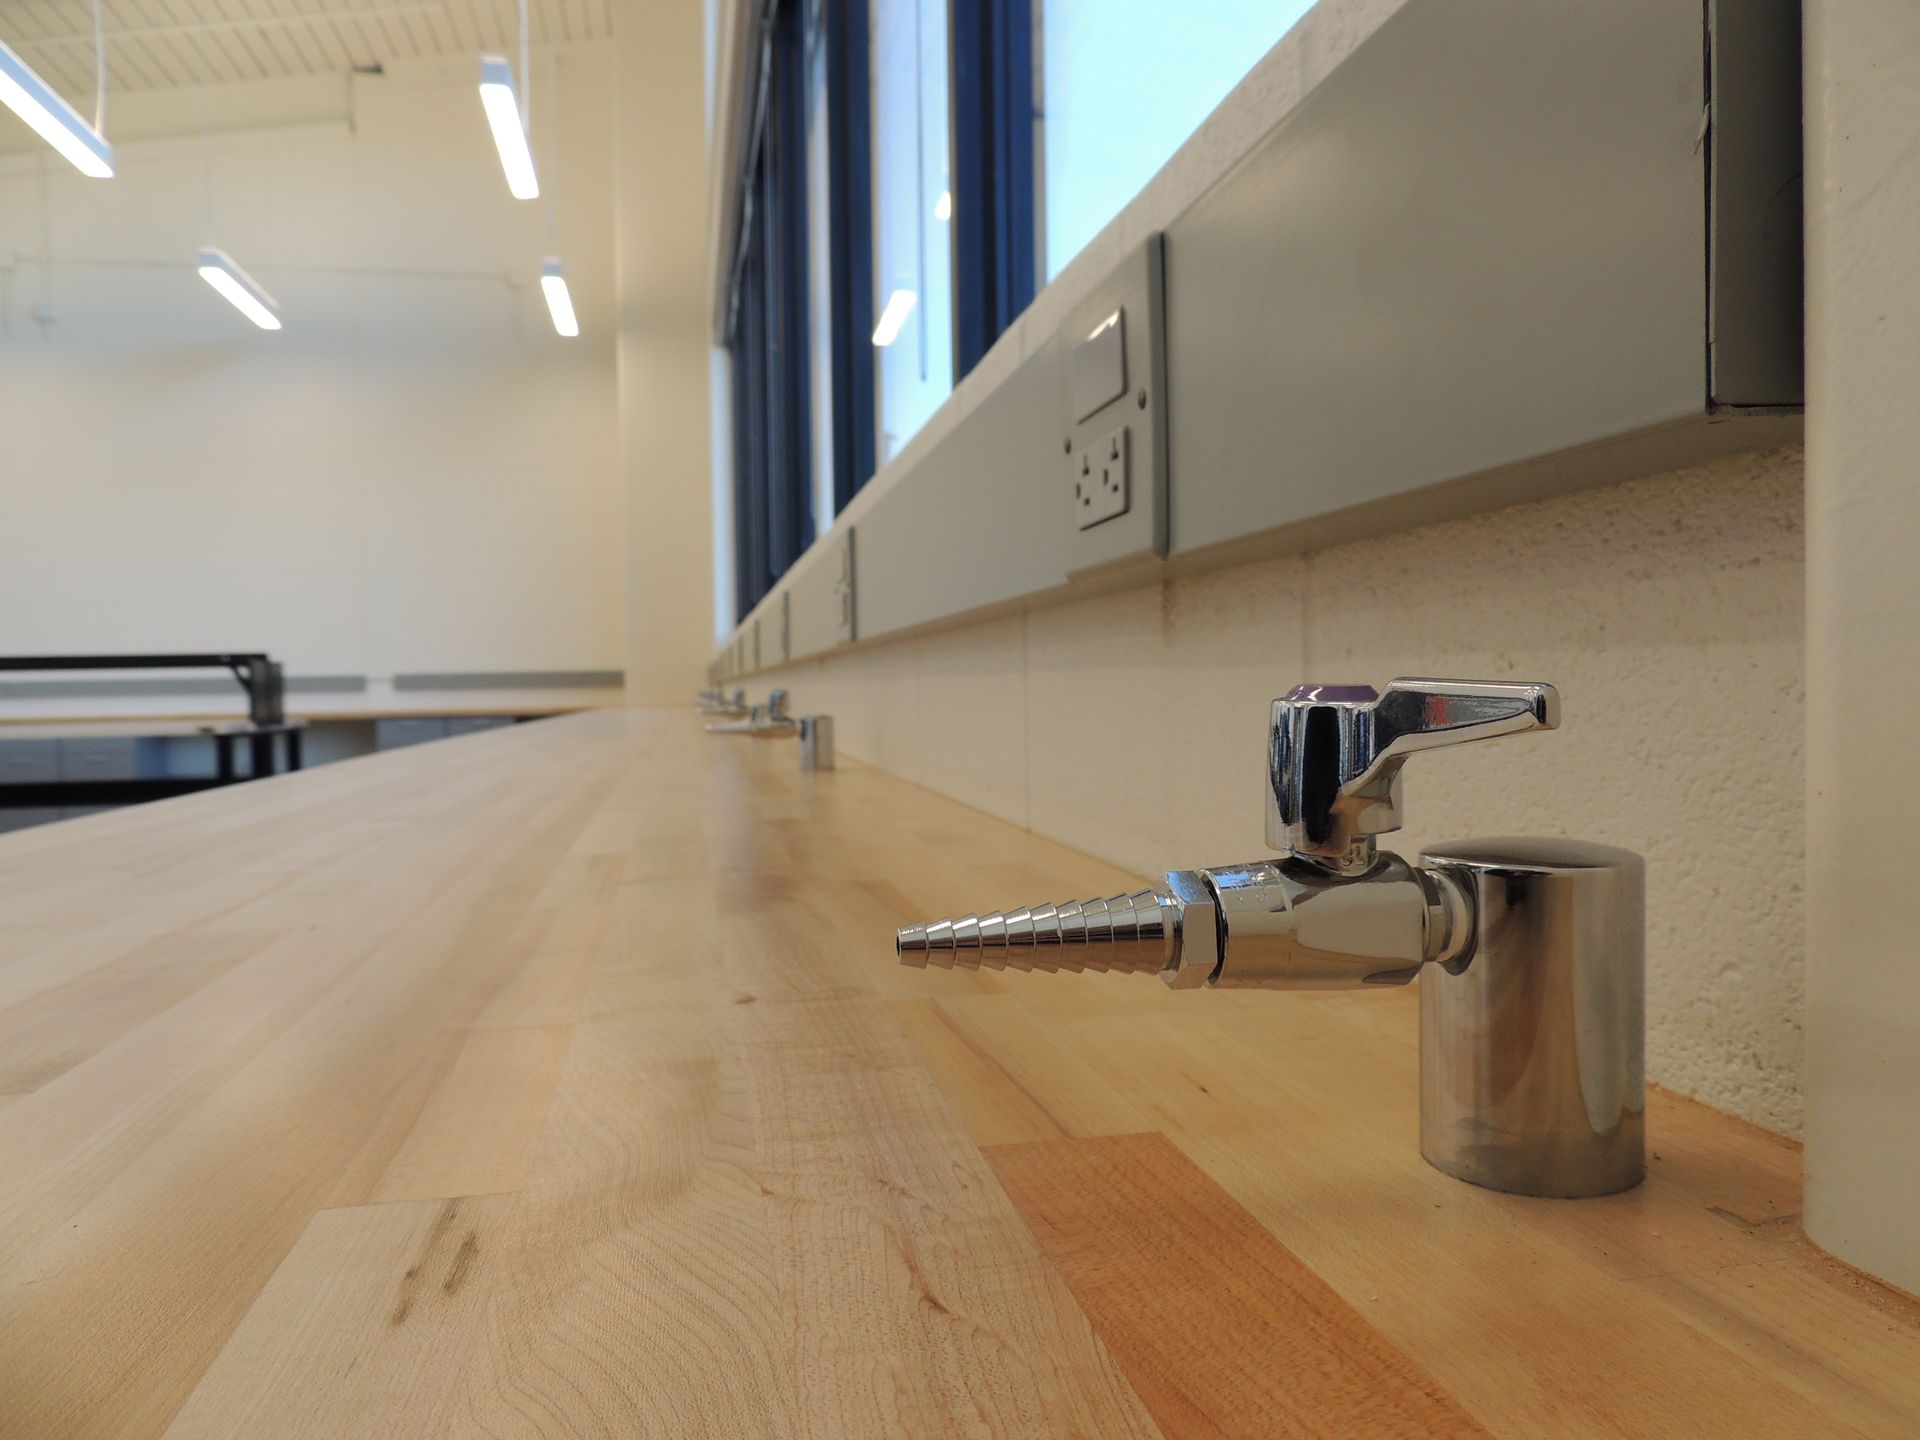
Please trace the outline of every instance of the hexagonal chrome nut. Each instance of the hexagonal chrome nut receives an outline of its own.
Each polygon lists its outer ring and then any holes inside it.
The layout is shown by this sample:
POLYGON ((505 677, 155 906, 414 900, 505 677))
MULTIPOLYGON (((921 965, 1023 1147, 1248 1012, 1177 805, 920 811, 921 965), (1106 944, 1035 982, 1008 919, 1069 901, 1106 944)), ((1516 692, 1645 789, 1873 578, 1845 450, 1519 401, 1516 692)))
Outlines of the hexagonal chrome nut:
POLYGON ((1179 928, 1179 948, 1176 960, 1159 974, 1162 981, 1171 989, 1191 989, 1205 986, 1218 969, 1221 957, 1218 907, 1211 887, 1201 870, 1182 870, 1168 873, 1166 878, 1179 928))

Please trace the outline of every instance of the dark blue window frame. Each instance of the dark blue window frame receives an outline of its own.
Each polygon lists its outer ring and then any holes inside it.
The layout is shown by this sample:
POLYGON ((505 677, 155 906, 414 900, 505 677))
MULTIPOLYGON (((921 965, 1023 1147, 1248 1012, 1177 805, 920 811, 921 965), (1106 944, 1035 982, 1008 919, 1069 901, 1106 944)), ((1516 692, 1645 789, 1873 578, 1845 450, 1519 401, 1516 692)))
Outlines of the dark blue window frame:
POLYGON ((735 557, 735 616, 745 616, 764 594, 767 568, 764 526, 766 477, 764 400, 763 288, 759 257, 750 251, 742 257, 736 284, 732 342, 730 347, 733 412, 733 506, 735 557))
MULTIPOLYGON (((765 596, 814 538, 811 372, 814 356, 809 325, 808 205, 807 139, 808 0, 782 0, 769 22, 768 61, 752 162, 747 173, 729 345, 732 368, 736 609, 743 616, 765 596)), ((831 379, 832 483, 836 514, 872 476, 876 450, 873 352, 869 26, 867 0, 817 0, 821 42, 826 46, 827 206, 831 332, 825 339, 831 379)))
POLYGON ((956 379, 968 373, 1034 297, 1037 277, 1036 171, 1034 150, 1033 27, 1031 0, 952 0, 950 15, 956 379))
POLYGON ((735 604, 742 616, 758 603, 815 538, 811 488, 811 423, 807 299, 807 210, 805 28, 802 3, 788 3, 773 17, 757 141, 743 197, 743 220, 730 346, 734 416, 735 604))
MULTIPOLYGON (((876 468, 871 101, 871 0, 778 0, 769 19, 767 62, 750 164, 746 174, 728 346, 732 363, 735 604, 742 617, 760 602, 814 538, 812 408, 808 238, 807 93, 808 8, 813 6, 825 51, 829 329, 824 349, 830 369, 833 499, 837 514, 871 478, 876 468)), ((949 13, 952 125, 955 374, 965 375, 1033 299, 1038 272, 1032 0, 950 0, 949 13)))
POLYGON ((765 176, 764 243, 769 262, 768 274, 779 279, 766 297, 770 343, 767 362, 771 400, 769 418, 770 483, 768 489, 769 589, 805 550, 815 536, 811 495, 811 402, 808 333, 806 78, 804 6, 789 2, 775 19, 768 96, 768 118, 762 149, 765 176))
POLYGON ((834 488, 836 514, 871 479, 876 467, 875 362, 870 338, 874 327, 872 205, 870 24, 868 0, 821 0, 826 12, 826 44, 831 311, 834 323, 831 337, 834 488))

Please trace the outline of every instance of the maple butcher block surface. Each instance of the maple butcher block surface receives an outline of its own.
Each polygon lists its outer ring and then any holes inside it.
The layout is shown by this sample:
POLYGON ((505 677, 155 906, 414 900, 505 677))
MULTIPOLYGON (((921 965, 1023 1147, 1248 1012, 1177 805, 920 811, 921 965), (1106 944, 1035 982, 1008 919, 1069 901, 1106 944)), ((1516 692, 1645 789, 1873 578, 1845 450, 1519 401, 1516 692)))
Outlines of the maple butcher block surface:
POLYGON ((522 725, 0 838, 0 1437, 687 1437, 1738 1436, 1920 1436, 1920 1306, 1827 1260, 1801 1236, 1796 1148, 1682 1099, 1652 1096, 1649 1181, 1627 1195, 1574 1203, 1494 1195, 1440 1175, 1418 1159, 1414 994, 1171 994, 1150 978, 917 972, 892 963, 893 927, 934 915, 1137 889, 1138 879, 862 765, 802 775, 792 741, 705 737, 692 714, 605 710, 522 725))

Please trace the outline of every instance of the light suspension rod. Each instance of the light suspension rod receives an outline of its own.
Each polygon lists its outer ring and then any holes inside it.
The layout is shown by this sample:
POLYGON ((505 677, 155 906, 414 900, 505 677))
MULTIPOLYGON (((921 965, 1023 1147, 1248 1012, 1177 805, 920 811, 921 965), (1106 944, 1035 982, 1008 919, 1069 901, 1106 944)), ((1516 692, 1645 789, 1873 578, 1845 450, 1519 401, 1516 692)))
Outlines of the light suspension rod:
POLYGON ((505 57, 484 54, 481 58, 479 88, 483 105, 511 194, 521 200, 538 198, 539 188, 511 65, 505 57))
POLYGON ((276 331, 282 328, 274 298, 221 249, 206 246, 199 253, 198 267, 201 277, 261 330, 276 331))
POLYGON ((112 146, 11 49, 0 42, 0 100, 85 176, 110 179, 114 174, 112 146))

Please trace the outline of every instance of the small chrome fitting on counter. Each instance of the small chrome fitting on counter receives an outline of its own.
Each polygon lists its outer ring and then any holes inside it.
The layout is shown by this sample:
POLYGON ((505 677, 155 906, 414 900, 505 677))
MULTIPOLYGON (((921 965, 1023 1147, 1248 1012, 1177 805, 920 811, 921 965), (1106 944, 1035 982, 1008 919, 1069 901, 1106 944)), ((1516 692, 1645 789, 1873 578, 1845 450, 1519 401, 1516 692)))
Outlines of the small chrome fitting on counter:
POLYGON ((802 716, 798 722, 799 764, 801 771, 815 771, 835 769, 835 751, 833 721, 831 715, 802 716))
POLYGON ((737 716, 748 714, 751 708, 746 701, 744 688, 735 688, 730 697, 718 688, 697 691, 695 705, 697 713, 703 714, 737 716))
POLYGON ((1644 1177, 1644 884, 1641 858, 1627 851, 1566 840, 1500 839, 1433 846, 1414 864, 1376 847, 1376 836, 1401 827, 1399 770, 1418 751, 1558 726, 1558 695, 1550 686, 1398 678, 1379 693, 1366 686, 1300 686, 1272 705, 1266 832, 1280 859, 1168 873, 1164 887, 1106 899, 1055 904, 905 927, 895 938, 901 963, 944 968, 1155 973, 1172 989, 1346 989, 1421 983, 1421 1153, 1441 1171, 1486 1187, 1529 1195, 1585 1197, 1625 1190, 1644 1177))
POLYGON ((785 736, 795 733, 799 724, 788 712, 788 695, 785 689, 771 690, 766 704, 748 707, 745 716, 739 720, 705 726, 707 732, 713 734, 741 734, 759 737, 785 736))

